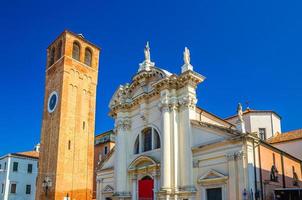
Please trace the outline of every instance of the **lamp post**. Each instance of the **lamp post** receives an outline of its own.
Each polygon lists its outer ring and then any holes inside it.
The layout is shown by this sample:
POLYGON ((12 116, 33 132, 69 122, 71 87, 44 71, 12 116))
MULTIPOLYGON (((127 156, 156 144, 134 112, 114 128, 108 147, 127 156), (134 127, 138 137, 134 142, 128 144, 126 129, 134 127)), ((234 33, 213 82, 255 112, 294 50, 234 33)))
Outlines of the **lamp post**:
POLYGON ((46 199, 47 199, 48 191, 50 188, 51 186, 52 188, 52 180, 50 179, 51 178, 46 176, 42 183, 42 187, 44 190, 46 199))

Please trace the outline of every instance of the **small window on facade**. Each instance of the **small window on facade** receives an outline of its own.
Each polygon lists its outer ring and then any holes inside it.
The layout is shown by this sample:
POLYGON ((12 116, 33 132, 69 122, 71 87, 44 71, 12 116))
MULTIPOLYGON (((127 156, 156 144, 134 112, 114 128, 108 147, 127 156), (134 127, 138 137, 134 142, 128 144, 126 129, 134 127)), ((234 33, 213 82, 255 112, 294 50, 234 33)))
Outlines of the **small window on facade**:
POLYGON ((13 172, 17 172, 18 170, 18 162, 13 162, 13 172))
POLYGON ((4 184, 2 182, 1 187, 1 192, 3 195, 4 191, 4 184))
POLYGON ((84 63, 89 66, 91 66, 92 60, 92 53, 90 49, 86 48, 85 50, 85 54, 84 63))
POLYGON ((154 129, 153 128, 154 134, 154 148, 156 149, 160 148, 160 140, 158 132, 154 129))
POLYGON ((16 192, 17 186, 14 182, 12 185, 11 183, 10 193, 15 194, 16 192))
POLYGON ((26 194, 31 194, 31 185, 26 185, 26 194))
POLYGON ((71 141, 69 139, 68 144, 68 150, 72 149, 71 148, 71 141))
POLYGON ((134 154, 139 154, 139 145, 140 147, 139 142, 139 136, 137 136, 134 147, 134 154))
POLYGON ((4 169, 5 171, 7 167, 7 163, 5 161, 4 165, 4 169))
POLYGON ((264 128, 259 128, 259 136, 261 140, 266 140, 266 129, 264 128))
POLYGON ((2 165, 0 163, 0 171, 2 169, 2 165))
POLYGON ((72 58, 73 58, 77 60, 80 60, 80 47, 79 43, 75 42, 73 43, 72 58))
POLYGON ((143 144, 144 150, 143 148, 144 153, 146 151, 148 151, 152 149, 152 130, 153 129, 149 128, 144 130, 142 135, 143 137, 143 144))
POLYGON ((62 56, 62 41, 60 41, 57 48, 58 49, 57 52, 57 59, 60 59, 62 56))
POLYGON ((33 165, 32 164, 28 164, 27 171, 28 173, 32 173, 33 165))
POLYGON ((104 155, 107 155, 108 151, 108 146, 105 146, 104 149, 104 155))
POLYGON ((50 58, 49 62, 49 66, 53 65, 55 60, 55 49, 56 48, 52 47, 50 54, 49 60, 50 58))
POLYGON ((86 124, 84 120, 82 126, 83 130, 85 130, 85 126, 86 124))

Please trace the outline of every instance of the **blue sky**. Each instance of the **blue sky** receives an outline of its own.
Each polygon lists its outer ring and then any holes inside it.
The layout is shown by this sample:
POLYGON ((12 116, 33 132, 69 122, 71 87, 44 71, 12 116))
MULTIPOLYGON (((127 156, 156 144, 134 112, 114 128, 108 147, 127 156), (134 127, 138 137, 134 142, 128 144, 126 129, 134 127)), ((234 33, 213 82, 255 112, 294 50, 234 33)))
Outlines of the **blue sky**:
POLYGON ((82 34, 89 40, 102 48, 100 59, 99 81, 97 91, 96 134, 113 128, 113 121, 108 116, 108 103, 118 85, 128 82, 138 69, 138 65, 143 59, 143 50, 146 40, 150 41, 151 49, 151 57, 157 66, 179 74, 182 63, 182 53, 185 46, 190 47, 192 63, 196 71, 207 77, 206 81, 198 87, 198 105, 205 109, 222 117, 226 117, 235 113, 237 103, 249 101, 251 109, 261 109, 274 110, 282 116, 282 127, 283 131, 301 128, 302 98, 301 66, 302 44, 302 1, 260 0, 227 0, 165 1, 161 0, 143 1, 103 1, 26 1, 2 1, 0 9, 0 21, 1 25, 0 40, 1 77, 0 81, 1 93, 0 137, 2 141, 0 147, 0 154, 29 150, 39 141, 42 117, 46 55, 46 47, 65 29, 82 34))

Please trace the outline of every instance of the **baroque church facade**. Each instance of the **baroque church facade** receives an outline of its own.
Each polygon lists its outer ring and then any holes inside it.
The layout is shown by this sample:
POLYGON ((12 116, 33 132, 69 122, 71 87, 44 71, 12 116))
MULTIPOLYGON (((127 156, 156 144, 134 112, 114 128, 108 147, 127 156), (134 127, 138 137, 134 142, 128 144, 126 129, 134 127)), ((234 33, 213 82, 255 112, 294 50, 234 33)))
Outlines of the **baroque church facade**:
POLYGON ((281 132, 281 117, 273 111, 243 110, 239 103, 236 115, 223 119, 197 106, 196 89, 206 78, 195 71, 190 61, 190 53, 187 47, 183 53, 183 63, 179 76, 158 67, 151 60, 149 43, 144 50, 144 61, 139 64, 139 69, 129 83, 119 86, 113 95, 109 104, 109 114, 115 121, 114 130, 106 133, 106 138, 102 136, 94 136, 96 91, 98 72, 99 48, 85 39, 82 35, 78 35, 65 30, 48 48, 48 60, 46 70, 46 84, 38 177, 36 199, 92 200, 95 195, 97 200, 127 199, 138 200, 168 199, 181 200, 218 200, 273 199, 278 189, 302 188, 302 161, 291 155, 267 143, 265 140, 281 132), (100 156, 94 153, 101 152, 100 156))
MULTIPOLYGON (((258 130, 265 129, 267 137, 271 137, 276 133, 281 132, 280 117, 272 111, 257 111, 243 112, 240 103, 237 110, 237 115, 224 120, 196 106, 197 101, 196 90, 198 85, 204 81, 205 77, 194 71, 190 61, 190 52, 186 47, 183 56, 184 63, 181 69, 181 74, 177 75, 157 67, 150 59, 150 49, 148 43, 144 49, 145 59, 140 65, 137 74, 132 78, 131 83, 120 86, 114 94, 109 104, 110 114, 115 120, 116 145, 110 155, 98 165, 97 178, 97 200, 116 198, 116 199, 200 199, 204 200, 219 199, 223 200, 230 199, 267 199, 268 194, 272 197, 275 189, 282 185, 276 185, 269 189, 263 188, 264 184, 262 173, 273 175, 270 167, 276 165, 272 163, 267 169, 261 169, 260 154, 268 149, 268 155, 267 159, 273 155, 275 150, 267 146, 258 130), (263 190, 267 190, 266 197, 263 190)), ((301 164, 300 160, 296 160, 299 176, 301 181, 301 164)))

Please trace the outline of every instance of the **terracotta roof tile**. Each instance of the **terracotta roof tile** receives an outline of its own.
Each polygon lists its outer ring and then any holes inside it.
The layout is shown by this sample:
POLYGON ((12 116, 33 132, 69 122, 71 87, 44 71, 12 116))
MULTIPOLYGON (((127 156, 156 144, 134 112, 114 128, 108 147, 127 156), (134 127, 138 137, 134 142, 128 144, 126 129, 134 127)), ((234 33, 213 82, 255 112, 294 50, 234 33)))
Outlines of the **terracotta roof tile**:
POLYGON ((20 156, 31 157, 35 158, 39 158, 39 152, 35 151, 26 151, 28 152, 24 152, 14 153, 14 155, 20 156))
POLYGON ((269 139, 267 142, 271 144, 285 142, 289 141, 294 140, 302 139, 302 129, 297 129, 299 130, 295 130, 287 132, 281 134, 277 134, 277 135, 269 139))

